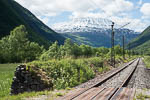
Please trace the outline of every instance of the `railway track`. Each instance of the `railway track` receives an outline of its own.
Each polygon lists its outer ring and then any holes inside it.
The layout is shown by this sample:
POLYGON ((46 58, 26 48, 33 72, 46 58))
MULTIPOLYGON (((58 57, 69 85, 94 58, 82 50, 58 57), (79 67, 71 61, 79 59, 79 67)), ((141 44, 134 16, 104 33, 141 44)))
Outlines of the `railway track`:
POLYGON ((140 58, 139 58, 137 59, 136 59, 130 62, 126 65, 124 66, 120 69, 116 71, 115 71, 107 76, 108 77, 103 78, 100 82, 98 82, 90 87, 88 88, 79 88, 74 91, 75 92, 70 93, 63 97, 58 100, 131 100, 132 97, 133 99, 134 93, 134 89, 125 88, 127 85, 132 76, 136 69, 140 60, 140 58), (124 71, 126 71, 124 70, 128 71, 126 75, 120 80, 122 81, 117 81, 120 83, 113 87, 109 87, 106 85, 102 85, 104 84, 108 84, 109 80, 112 80, 112 78, 124 71))

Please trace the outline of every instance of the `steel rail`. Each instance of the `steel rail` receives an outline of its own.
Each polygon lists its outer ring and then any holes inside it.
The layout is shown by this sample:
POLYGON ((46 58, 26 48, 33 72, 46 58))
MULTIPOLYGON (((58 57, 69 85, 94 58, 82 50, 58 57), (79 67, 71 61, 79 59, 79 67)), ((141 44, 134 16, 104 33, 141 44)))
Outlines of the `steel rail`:
POLYGON ((121 88, 126 87, 128 83, 136 69, 139 63, 140 59, 139 57, 138 60, 134 68, 133 68, 125 79, 120 86, 117 87, 112 95, 109 95, 111 96, 107 99, 110 100, 115 100, 115 98, 118 93, 121 89, 121 88))
MULTIPOLYGON (((119 73, 126 68, 135 62, 137 59, 135 59, 131 61, 130 62, 120 69, 110 74, 99 82, 98 82, 90 87, 79 93, 71 98, 70 100, 72 100, 84 93, 94 87, 98 87, 99 86, 114 76, 119 73)), ((98 94, 102 92, 102 91, 106 89, 105 86, 101 91, 100 90, 98 94)), ((116 92, 118 88, 117 88, 115 92, 116 92)), ((112 96, 111 95, 111 97, 112 97, 112 96)))

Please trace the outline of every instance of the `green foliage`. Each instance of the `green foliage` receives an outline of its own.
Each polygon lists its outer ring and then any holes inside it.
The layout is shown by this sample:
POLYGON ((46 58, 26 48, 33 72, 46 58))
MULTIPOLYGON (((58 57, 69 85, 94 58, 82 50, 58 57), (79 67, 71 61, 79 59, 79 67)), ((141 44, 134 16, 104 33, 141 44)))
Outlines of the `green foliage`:
POLYGON ((139 100, 146 100, 150 99, 150 96, 148 95, 142 94, 144 93, 140 93, 135 97, 139 100))
POLYGON ((141 55, 146 55, 150 56, 150 48, 148 48, 144 51, 145 50, 141 50, 141 55))
POLYGON ((60 93, 56 93, 57 96, 63 96, 65 94, 63 94, 59 92, 60 93))
POLYGON ((31 42, 29 41, 27 37, 28 33, 25 27, 26 26, 20 25, 22 26, 17 27, 12 31, 11 32, 9 36, 5 37, 0 40, 0 50, 1 48, 0 54, 1 58, 0 59, 0 63, 13 62, 23 62, 35 60, 38 56, 39 57, 43 50, 43 47, 39 46, 37 43, 31 42))
MULTIPOLYGON (((111 50, 108 48, 103 47, 95 48, 87 45, 81 44, 83 45, 77 45, 77 44, 72 42, 70 39, 66 39, 64 45, 60 45, 59 47, 58 42, 53 43, 49 48, 50 49, 46 51, 40 56, 40 60, 46 61, 51 59, 55 59, 70 58, 82 58, 87 57, 85 58, 94 57, 100 57, 104 59, 109 58, 111 53, 111 50)), ((121 56, 123 54, 123 50, 121 46, 117 45, 114 47, 115 51, 115 55, 118 56, 116 55, 121 56)), ((125 50, 126 55, 127 54, 127 50, 125 50)))
POLYGON ((92 47, 91 47, 87 45, 81 44, 83 45, 80 45, 81 50, 81 54, 83 54, 83 56, 87 56, 88 57, 92 56, 92 53, 93 53, 93 56, 95 52, 93 52, 92 51, 92 47))
POLYGON ((144 63, 145 63, 147 68, 150 68, 150 56, 145 56, 144 59, 144 63))
POLYGON ((119 46, 121 45, 118 45, 114 47, 116 55, 117 54, 118 55, 122 55, 123 51, 123 49, 119 46))
POLYGON ((134 50, 136 54, 141 55, 150 55, 150 51, 149 47, 150 49, 149 43, 150 45, 150 40, 147 41, 141 45, 138 46, 132 49, 134 50))
POLYGON ((12 81, 14 75, 14 71, 16 67, 18 64, 0 64, 0 98, 4 97, 9 95, 10 91, 10 89, 12 81))
MULTIPOLYGON (((147 55, 148 54, 149 55, 150 54, 149 47, 150 49, 149 43, 150 45, 150 39, 149 41, 150 37, 150 26, 148 27, 136 38, 132 41, 130 43, 130 48, 134 49, 134 50, 140 54, 142 53, 140 52, 145 52, 143 53, 147 55)), ((129 49, 129 45, 128 43, 128 47, 129 49)))
POLYGON ((10 93, 10 91, 12 80, 14 76, 14 72, 18 64, 0 64, 0 100, 22 100, 23 98, 34 97, 40 95, 47 95, 47 94, 52 95, 54 95, 52 96, 56 98, 56 95, 55 91, 53 94, 52 91, 46 91, 36 92, 32 92, 26 93, 26 92, 22 94, 14 95, 11 96, 10 93))
POLYGON ((93 57, 95 58, 75 59, 70 59, 70 58, 58 60, 54 59, 49 61, 34 61, 28 64, 28 65, 33 66, 39 67, 46 71, 47 75, 53 79, 53 83, 55 88, 60 89, 62 88, 73 87, 90 79, 94 77, 95 75, 95 69, 97 69, 101 67, 103 67, 103 60, 98 57, 93 57))
MULTIPOLYGON (((44 95, 50 95, 52 96, 48 97, 47 96, 48 100, 54 100, 54 97, 55 99, 58 95, 59 96, 58 94, 57 96, 57 93, 50 91, 42 91, 38 92, 26 92, 21 94, 15 95, 10 95, 3 97, 0 98, 0 100, 20 100, 27 99, 28 100, 30 97, 31 100, 38 97, 40 98, 40 94, 41 96, 44 95)), ((63 94, 60 93, 60 95, 63 95, 63 94)))
POLYGON ((75 43, 73 43, 70 39, 66 39, 64 45, 59 46, 58 43, 59 42, 56 42, 49 47, 49 50, 48 50, 41 55, 40 60, 44 60, 45 61, 50 59, 54 59, 69 58, 69 57, 76 58, 84 57, 99 56, 104 57, 104 55, 106 55, 109 51, 109 49, 107 48, 102 47, 98 48, 96 48, 86 45, 83 44, 81 45, 80 46, 75 43))
POLYGON ((106 67, 102 67, 98 68, 98 70, 101 74, 102 73, 109 71, 111 69, 109 67, 105 66, 106 67))

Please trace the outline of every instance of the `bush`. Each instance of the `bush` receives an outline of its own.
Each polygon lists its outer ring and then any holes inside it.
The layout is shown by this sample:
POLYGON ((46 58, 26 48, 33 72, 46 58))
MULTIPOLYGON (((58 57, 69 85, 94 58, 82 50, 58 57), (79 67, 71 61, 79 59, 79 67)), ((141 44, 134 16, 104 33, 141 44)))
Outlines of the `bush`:
POLYGON ((47 74, 47 75, 53 79, 54 88, 60 89, 69 87, 73 87, 81 83, 85 82, 90 79, 94 77, 95 75, 94 68, 99 67, 103 67, 103 62, 100 58, 96 57, 92 58, 82 59, 66 59, 58 60, 54 59, 49 61, 34 61, 30 63, 28 63, 28 65, 33 66, 39 67, 43 69, 47 74))

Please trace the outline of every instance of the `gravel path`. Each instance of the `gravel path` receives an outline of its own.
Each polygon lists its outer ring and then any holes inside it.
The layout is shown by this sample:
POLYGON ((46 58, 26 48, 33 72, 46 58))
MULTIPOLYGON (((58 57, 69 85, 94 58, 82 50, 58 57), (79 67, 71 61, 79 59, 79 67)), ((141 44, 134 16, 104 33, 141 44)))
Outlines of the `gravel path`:
MULTIPOLYGON (((75 87, 76 88, 86 88, 90 87, 100 81, 105 77, 106 77, 111 73, 115 71, 120 69, 129 63, 131 62, 129 62, 127 63, 121 64, 120 66, 109 71, 103 74, 99 75, 93 79, 86 82, 80 85, 75 87)), ((118 81, 117 79, 116 82, 118 81)))
POLYGON ((134 74, 133 75, 133 76, 129 82, 127 87, 132 88, 141 89, 146 88, 150 89, 150 70, 148 70, 145 66, 144 62, 141 60, 143 59, 141 59, 138 66, 137 67, 137 68, 134 74))

